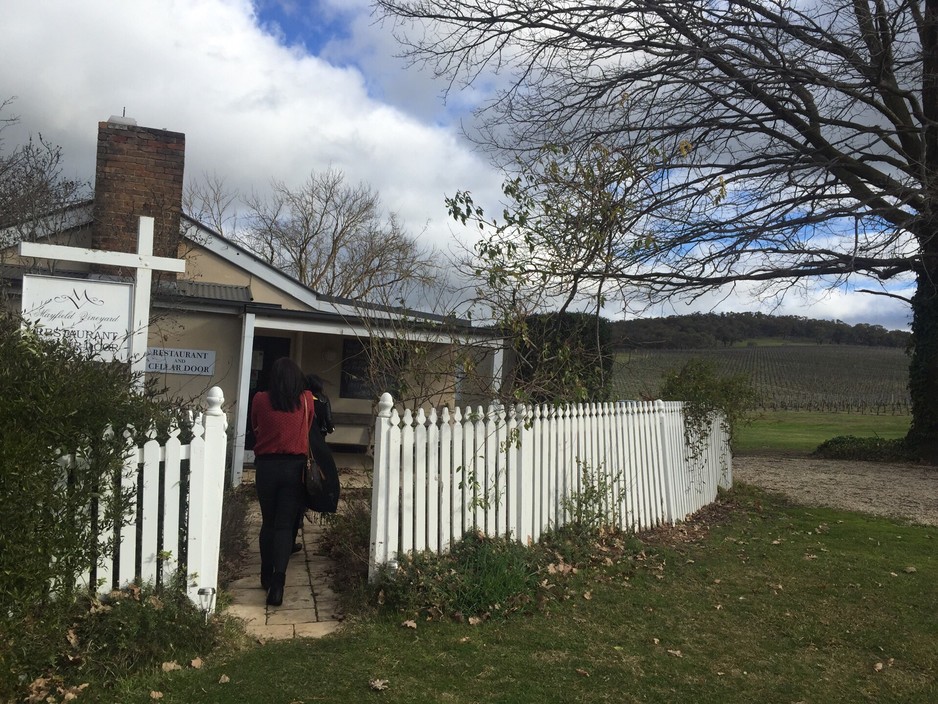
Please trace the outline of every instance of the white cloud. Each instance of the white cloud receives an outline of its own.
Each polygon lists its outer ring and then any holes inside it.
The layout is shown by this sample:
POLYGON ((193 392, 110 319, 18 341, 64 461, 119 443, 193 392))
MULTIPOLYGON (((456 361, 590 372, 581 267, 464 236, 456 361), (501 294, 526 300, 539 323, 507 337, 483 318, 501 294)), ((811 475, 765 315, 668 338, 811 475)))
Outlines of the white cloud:
POLYGON ((229 185, 248 192, 252 187, 263 191, 273 177, 298 186, 310 172, 332 166, 344 171, 351 182, 366 181, 379 191, 387 207, 398 211, 416 234, 429 222, 426 238, 440 246, 451 238, 442 195, 464 188, 495 194, 501 178, 458 138, 458 127, 422 122, 401 109, 371 98, 366 77, 354 65, 334 66, 324 60, 281 45, 276 37, 260 29, 251 3, 244 0, 126 0, 122 2, 57 0, 39 3, 21 3, 6 12, 0 35, 6 60, 0 64, 0 87, 18 97, 11 110, 21 117, 21 132, 40 132, 63 147, 71 175, 92 179, 97 123, 123 111, 143 126, 162 127, 187 134, 187 179, 214 172, 224 176, 229 185))

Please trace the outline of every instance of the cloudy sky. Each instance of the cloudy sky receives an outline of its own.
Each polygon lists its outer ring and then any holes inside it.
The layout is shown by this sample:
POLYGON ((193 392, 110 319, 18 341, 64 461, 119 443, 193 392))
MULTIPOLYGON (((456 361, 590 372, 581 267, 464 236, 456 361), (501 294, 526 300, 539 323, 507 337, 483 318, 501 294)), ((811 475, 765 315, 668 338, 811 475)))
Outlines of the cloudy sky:
MULTIPOLYGON (((18 115, 21 124, 4 133, 5 149, 35 133, 64 148, 66 176, 92 181, 98 122, 125 112, 141 125, 186 133, 188 181, 215 173, 240 192, 263 191, 273 178, 299 186, 312 171, 336 167, 353 183, 364 181, 381 193, 382 201, 430 245, 446 250, 467 236, 447 219, 443 198, 465 188, 490 212, 497 208, 502 177, 462 136, 460 125, 484 96, 472 92, 442 99, 443 84, 394 56, 400 51, 388 27, 375 22, 368 0, 46 0, 6 3, 0 28, 4 59, 0 64, 0 98, 16 96, 5 116, 18 115)), ((908 327, 908 307, 899 301, 865 295, 808 291, 808 296, 790 295, 780 304, 737 294, 697 301, 692 308, 678 302, 654 312, 672 314, 700 310, 752 310, 881 324, 892 329, 908 327)))

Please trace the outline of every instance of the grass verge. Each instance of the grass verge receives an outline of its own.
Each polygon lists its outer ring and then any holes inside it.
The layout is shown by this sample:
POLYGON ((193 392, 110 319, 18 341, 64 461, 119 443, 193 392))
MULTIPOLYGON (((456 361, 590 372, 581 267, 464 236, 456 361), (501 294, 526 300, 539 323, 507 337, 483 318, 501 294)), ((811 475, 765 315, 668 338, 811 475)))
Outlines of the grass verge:
POLYGON ((342 632, 320 640, 279 642, 224 656, 207 657, 203 669, 147 674, 122 685, 121 702, 152 702, 155 691, 163 702, 434 702, 675 702, 938 702, 938 626, 933 613, 938 594, 938 560, 934 546, 937 530, 854 513, 794 506, 774 496, 741 486, 728 497, 687 524, 647 535, 598 565, 546 581, 555 598, 540 611, 471 625, 446 619, 427 621, 397 612, 354 621, 342 632))
POLYGON ((839 436, 874 437, 886 439, 904 438, 909 429, 911 418, 906 415, 880 415, 795 411, 777 411, 757 414, 750 425, 742 425, 737 429, 736 444, 736 453, 793 452, 811 453, 823 442, 839 436))

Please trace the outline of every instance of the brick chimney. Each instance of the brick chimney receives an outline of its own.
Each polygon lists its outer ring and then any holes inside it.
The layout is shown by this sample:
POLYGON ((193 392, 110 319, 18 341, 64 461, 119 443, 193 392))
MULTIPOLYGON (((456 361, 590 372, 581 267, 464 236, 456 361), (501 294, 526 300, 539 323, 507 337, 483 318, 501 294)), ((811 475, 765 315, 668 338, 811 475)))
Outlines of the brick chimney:
POLYGON ((94 222, 92 240, 92 248, 114 251, 136 252, 139 215, 154 217, 154 255, 176 258, 179 240, 185 153, 185 134, 137 126, 136 121, 122 117, 111 117, 108 121, 99 123, 93 214, 94 222))

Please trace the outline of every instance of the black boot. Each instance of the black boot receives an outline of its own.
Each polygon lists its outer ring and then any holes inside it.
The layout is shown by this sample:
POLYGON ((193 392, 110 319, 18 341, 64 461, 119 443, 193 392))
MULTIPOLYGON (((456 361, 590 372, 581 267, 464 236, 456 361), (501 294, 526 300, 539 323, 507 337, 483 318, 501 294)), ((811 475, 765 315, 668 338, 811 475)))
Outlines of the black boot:
POLYGON ((271 577, 270 584, 268 591, 266 603, 271 606, 281 606, 283 599, 285 580, 285 573, 281 572, 274 572, 271 577))
POLYGON ((269 589, 271 582, 271 577, 273 573, 273 566, 271 565, 262 563, 261 567, 260 576, 261 587, 265 590, 269 589))

